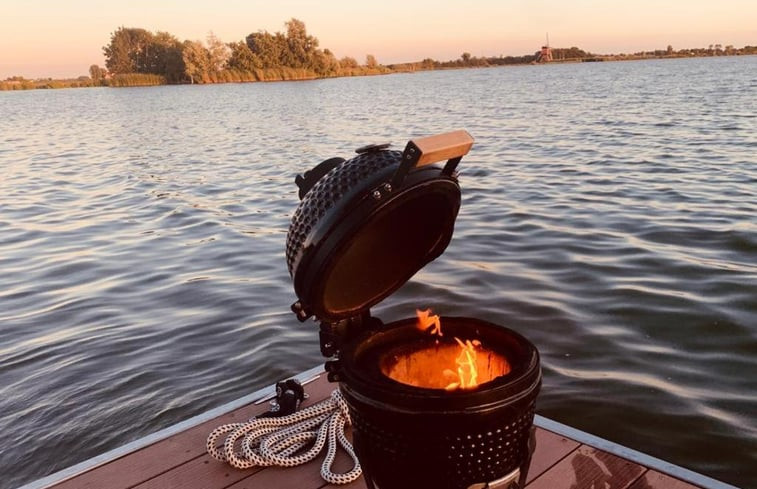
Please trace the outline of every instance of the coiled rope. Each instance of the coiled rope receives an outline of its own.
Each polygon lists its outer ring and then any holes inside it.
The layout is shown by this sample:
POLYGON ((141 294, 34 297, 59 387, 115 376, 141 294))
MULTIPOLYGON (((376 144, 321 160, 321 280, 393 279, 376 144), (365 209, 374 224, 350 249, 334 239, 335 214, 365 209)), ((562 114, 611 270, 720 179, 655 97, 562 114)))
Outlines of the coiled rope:
POLYGON ((293 467, 314 460, 328 440, 328 450, 321 467, 320 474, 325 481, 332 484, 348 484, 359 478, 362 472, 360 465, 351 444, 345 435, 345 426, 351 423, 347 405, 339 390, 334 390, 329 398, 305 409, 286 416, 267 418, 254 418, 247 422, 223 425, 211 432, 207 440, 207 451, 214 459, 227 462, 235 468, 246 469, 256 466, 270 466, 293 467), (354 461, 354 467, 346 473, 336 473, 331 470, 336 454, 337 442, 354 461), (222 447, 218 446, 219 437, 227 435, 222 447), (239 451, 235 448, 241 438, 239 451))

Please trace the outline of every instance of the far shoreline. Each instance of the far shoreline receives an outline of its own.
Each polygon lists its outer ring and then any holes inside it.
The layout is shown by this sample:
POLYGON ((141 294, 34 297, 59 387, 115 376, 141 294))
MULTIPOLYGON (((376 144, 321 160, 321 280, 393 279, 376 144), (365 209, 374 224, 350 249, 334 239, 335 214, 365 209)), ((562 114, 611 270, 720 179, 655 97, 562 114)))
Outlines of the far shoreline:
POLYGON ((734 57, 749 57, 757 55, 757 48, 747 46, 743 49, 751 48, 749 52, 732 54, 660 55, 595 55, 578 58, 557 59, 546 62, 486 63, 460 65, 458 60, 439 63, 431 66, 428 61, 382 65, 368 68, 363 66, 353 69, 348 73, 326 76, 318 76, 309 74, 302 76, 267 73, 260 79, 224 79, 200 83, 181 82, 177 83, 168 83, 163 77, 140 73, 117 75, 95 82, 88 76, 66 79, 41 78, 27 79, 21 76, 10 77, 0 82, 0 91, 20 91, 46 89, 85 88, 117 88, 163 86, 211 85, 231 83, 253 83, 310 81, 340 78, 403 74, 422 72, 484 68, 538 66, 585 63, 687 59, 734 57))

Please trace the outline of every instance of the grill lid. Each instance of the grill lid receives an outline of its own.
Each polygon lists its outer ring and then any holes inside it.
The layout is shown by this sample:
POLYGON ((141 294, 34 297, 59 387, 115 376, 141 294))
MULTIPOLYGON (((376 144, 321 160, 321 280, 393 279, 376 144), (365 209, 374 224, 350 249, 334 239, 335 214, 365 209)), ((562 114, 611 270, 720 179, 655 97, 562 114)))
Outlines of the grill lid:
POLYGON ((463 130, 408 141, 404 152, 387 150, 386 145, 371 145, 358 149, 358 156, 346 161, 336 158, 329 159, 296 179, 302 200, 292 219, 287 239, 287 261, 298 300, 292 308, 302 322, 313 315, 322 322, 333 323, 359 317, 402 285, 424 266, 442 253, 451 239, 460 203, 460 191, 454 169, 473 144, 473 138, 463 130), (433 165, 447 159, 445 166, 433 165))

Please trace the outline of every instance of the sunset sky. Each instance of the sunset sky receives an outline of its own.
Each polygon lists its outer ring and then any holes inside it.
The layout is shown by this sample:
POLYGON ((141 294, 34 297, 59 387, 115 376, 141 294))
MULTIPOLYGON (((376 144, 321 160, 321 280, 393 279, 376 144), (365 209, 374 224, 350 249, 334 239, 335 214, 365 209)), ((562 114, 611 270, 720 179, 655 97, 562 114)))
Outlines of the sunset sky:
POLYGON ((242 40, 248 34, 259 30, 282 31, 284 22, 294 17, 304 21, 310 34, 319 39, 321 48, 330 48, 337 57, 352 56, 362 63, 370 52, 382 63, 413 61, 428 57, 440 60, 456 59, 465 51, 477 56, 533 54, 544 42, 547 31, 553 47, 576 46, 591 52, 604 54, 663 49, 670 43, 675 49, 687 47, 705 47, 717 43, 739 47, 757 44, 757 0, 670 0, 662 2, 655 0, 620 1, 612 0, 472 0, 468 2, 447 0, 387 0, 368 2, 356 0, 221 0, 211 1, 177 0, 132 0, 113 4, 90 0, 3 0, 0 4, 0 80, 16 74, 31 77, 74 77, 86 74, 91 63, 105 66, 101 48, 110 41, 110 33, 120 26, 144 28, 151 31, 168 31, 182 40, 205 39, 210 31, 226 42, 242 40))

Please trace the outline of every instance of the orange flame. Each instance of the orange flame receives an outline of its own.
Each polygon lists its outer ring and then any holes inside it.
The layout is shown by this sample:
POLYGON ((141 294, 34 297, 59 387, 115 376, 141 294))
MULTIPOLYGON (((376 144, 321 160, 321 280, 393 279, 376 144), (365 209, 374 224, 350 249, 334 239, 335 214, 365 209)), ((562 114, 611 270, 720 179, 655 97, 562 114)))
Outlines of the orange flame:
POLYGON ((442 335, 440 319, 438 315, 431 315, 431 308, 426 310, 415 310, 418 318, 418 328, 423 331, 427 331, 430 327, 434 327, 428 332, 432 335, 444 336, 442 335))
MULTIPOLYGON (((449 369, 444 369, 442 373, 446 378, 450 379, 450 383, 444 389, 448 391, 458 389, 468 389, 475 388, 478 384, 478 375, 476 359, 476 348, 481 346, 481 342, 477 340, 467 340, 464 342, 456 337, 454 338, 460 347, 460 352, 455 361, 457 367, 456 371, 449 369)), ((432 315, 430 309, 425 310, 416 310, 418 321, 418 328, 423 331, 427 331, 432 335, 443 336, 440 319, 438 315, 432 315)))
POLYGON ((444 372, 446 376, 453 378, 453 381, 445 387, 445 390, 466 389, 475 388, 478 384, 478 375, 476 359, 477 354, 476 348, 482 345, 479 340, 467 340, 464 342, 455 336, 455 340, 461 348, 460 353, 456 359, 457 369, 456 373, 448 369, 444 372))

